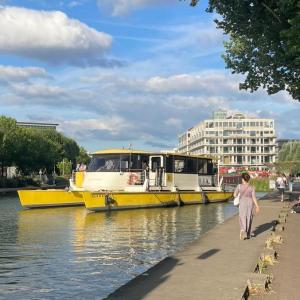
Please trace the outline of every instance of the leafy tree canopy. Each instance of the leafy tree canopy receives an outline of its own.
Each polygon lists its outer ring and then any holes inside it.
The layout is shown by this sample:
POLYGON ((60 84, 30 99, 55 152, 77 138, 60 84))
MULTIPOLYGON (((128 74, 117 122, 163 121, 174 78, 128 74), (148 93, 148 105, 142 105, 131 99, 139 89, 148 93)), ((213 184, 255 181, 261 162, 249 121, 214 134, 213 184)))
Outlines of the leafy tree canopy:
POLYGON ((5 166, 12 166, 15 157, 17 153, 16 148, 16 141, 17 141, 20 134, 19 130, 17 129, 16 122, 14 119, 5 117, 4 116, 0 116, 0 165, 1 169, 0 172, 0 176, 3 176, 5 166))
POLYGON ((288 173, 299 173, 300 171, 300 142, 291 142, 284 144, 282 148, 278 154, 278 163, 276 164, 278 169, 280 170, 281 169, 288 170, 288 173))
POLYGON ((76 162, 79 163, 84 163, 85 165, 89 164, 89 163, 91 159, 92 158, 88 155, 86 150, 82 147, 80 147, 80 149, 79 153, 76 158, 76 162))
MULTIPOLYGON (((229 40, 225 44, 226 51, 223 56, 227 66, 234 73, 246 74, 246 78, 244 82, 240 84, 240 89, 249 89, 252 93, 262 86, 270 94, 276 93, 282 90, 288 91, 293 98, 300 101, 300 0, 209 0, 209 6, 207 10, 210 12, 217 12, 222 18, 216 21, 218 28, 221 28, 229 36, 229 40)), ((191 0, 191 5, 195 6, 199 0, 191 0)))
POLYGON ((52 172, 59 161, 65 159, 72 162, 72 163, 75 168, 76 160, 88 161, 88 157, 84 148, 78 146, 78 144, 73 140, 54 130, 44 130, 29 128, 25 128, 17 127, 16 120, 4 116, 0 116, 0 176, 4 176, 5 167, 16 166, 22 174, 29 174, 40 169, 47 169, 48 172, 52 172))

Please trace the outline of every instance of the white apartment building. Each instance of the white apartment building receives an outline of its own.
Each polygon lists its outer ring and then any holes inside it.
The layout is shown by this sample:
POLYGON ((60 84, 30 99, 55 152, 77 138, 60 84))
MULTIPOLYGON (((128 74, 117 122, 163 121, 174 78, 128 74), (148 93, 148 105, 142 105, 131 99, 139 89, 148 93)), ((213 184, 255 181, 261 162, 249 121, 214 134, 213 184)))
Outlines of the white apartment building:
POLYGON ((208 120, 204 120, 184 133, 179 136, 178 152, 187 154, 204 155, 208 155, 213 157, 220 162, 220 165, 227 167, 243 167, 260 170, 267 169, 266 164, 275 162, 276 156, 276 140, 274 120, 272 119, 253 118, 244 114, 240 113, 229 115, 227 111, 223 110, 219 110, 213 113, 213 118, 208 120))

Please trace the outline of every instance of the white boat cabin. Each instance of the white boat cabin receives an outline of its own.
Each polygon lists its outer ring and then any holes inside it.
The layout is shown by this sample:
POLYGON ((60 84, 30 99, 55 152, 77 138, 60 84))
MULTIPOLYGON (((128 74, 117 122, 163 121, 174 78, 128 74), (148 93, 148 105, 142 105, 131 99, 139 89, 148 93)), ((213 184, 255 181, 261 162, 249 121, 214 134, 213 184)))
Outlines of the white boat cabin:
POLYGON ((102 191, 118 191, 145 192, 150 190, 183 191, 194 191, 211 190, 215 189, 213 167, 212 159, 198 156, 191 156, 172 153, 156 153, 132 150, 128 149, 112 149, 93 153, 90 163, 85 172, 80 172, 82 177, 76 176, 70 183, 70 189, 75 190, 102 191), (80 185, 78 182, 80 177, 80 185))

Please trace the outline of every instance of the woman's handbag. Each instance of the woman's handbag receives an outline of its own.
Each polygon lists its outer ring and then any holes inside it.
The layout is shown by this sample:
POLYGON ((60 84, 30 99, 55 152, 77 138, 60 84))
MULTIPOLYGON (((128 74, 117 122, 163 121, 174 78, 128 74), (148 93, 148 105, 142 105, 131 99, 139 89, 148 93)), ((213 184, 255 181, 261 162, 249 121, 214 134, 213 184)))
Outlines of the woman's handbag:
POLYGON ((237 193, 239 194, 235 197, 233 202, 234 206, 239 206, 240 200, 240 193, 237 193))
MULTIPOLYGON (((240 203, 240 184, 238 187, 239 191, 236 197, 235 197, 233 202, 234 206, 237 206, 238 207, 240 203)), ((248 186, 244 192, 244 194, 247 190, 248 188, 248 186)))

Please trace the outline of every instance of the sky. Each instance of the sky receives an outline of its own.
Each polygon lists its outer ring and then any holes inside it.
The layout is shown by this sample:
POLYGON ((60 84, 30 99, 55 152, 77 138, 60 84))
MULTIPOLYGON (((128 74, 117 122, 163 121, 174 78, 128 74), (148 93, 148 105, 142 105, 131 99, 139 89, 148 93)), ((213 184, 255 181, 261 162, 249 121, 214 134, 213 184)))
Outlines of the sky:
POLYGON ((152 150, 169 149, 177 146, 179 134, 205 119, 211 118, 212 112, 221 108, 233 112, 239 111, 256 117, 274 118, 278 138, 299 138, 299 126, 300 104, 283 91, 271 96, 261 89, 256 92, 239 91, 238 85, 243 79, 243 75, 234 75, 227 69, 221 56, 224 51, 223 43, 227 37, 215 25, 214 20, 220 16, 205 12, 207 1, 201 1, 197 7, 189 7, 189 1, 165 0, 38 0, 0 0, 0 114, 14 118, 18 121, 47 122, 59 123, 58 130, 73 138, 89 151, 118 147, 132 147, 137 149, 152 150))

